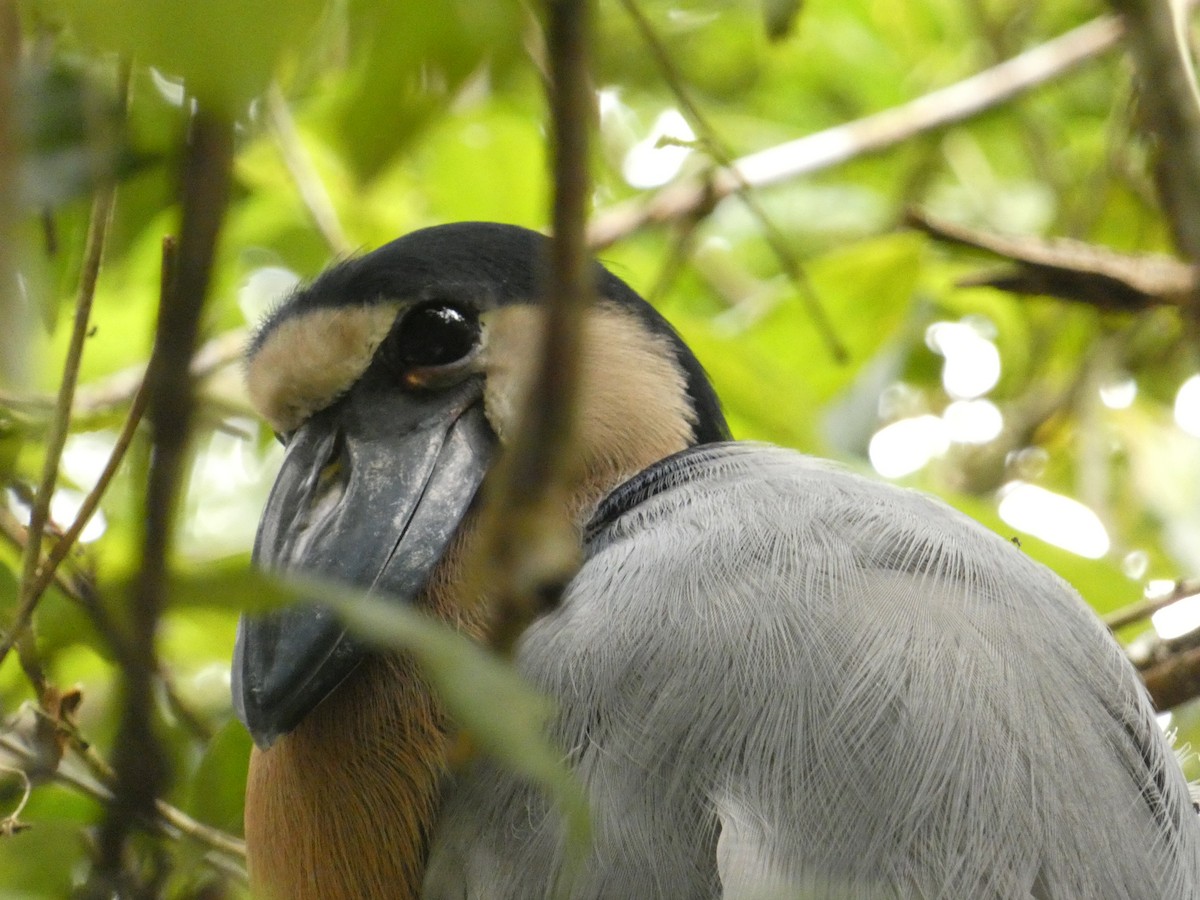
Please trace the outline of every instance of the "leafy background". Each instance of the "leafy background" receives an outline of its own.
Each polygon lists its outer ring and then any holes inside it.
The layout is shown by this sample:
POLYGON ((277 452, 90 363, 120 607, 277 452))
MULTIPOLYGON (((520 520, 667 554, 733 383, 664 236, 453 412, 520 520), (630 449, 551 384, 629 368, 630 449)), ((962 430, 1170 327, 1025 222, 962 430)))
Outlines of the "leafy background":
MULTIPOLYGON (((198 821, 237 836, 249 740, 229 709, 228 667, 238 611, 257 604, 247 553, 280 451, 249 409, 239 378, 237 336, 294 283, 339 258, 431 223, 482 218, 546 229, 550 209, 542 35, 536 8, 487 0, 394 4, 353 1, 31 0, 1 3, 15 101, 1 118, 4 234, 0 406, 0 476, 7 486, 0 546, 0 617, 10 623, 17 607, 23 521, 40 477, 70 335, 94 196, 107 178, 118 184, 66 448, 61 461, 50 530, 63 530, 108 457, 150 350, 159 298, 161 240, 178 229, 181 152, 196 102, 237 119, 234 183, 203 322, 207 356, 186 490, 178 512, 171 599, 158 628, 157 732, 171 767, 166 802, 198 821)), ((1182 429, 1173 412, 1181 386, 1200 369, 1196 324, 1171 304, 1113 313, 1089 304, 958 285, 991 261, 938 243, 903 223, 909 207, 990 232, 1079 238, 1129 253, 1173 248, 1152 177, 1156 143, 1145 135, 1129 60, 1115 49, 1036 89, 953 126, 907 135, 878 151, 721 202, 694 215, 623 232, 599 253, 609 267, 660 305, 711 372, 738 437, 774 441, 872 472, 871 440, 893 422, 920 421, 927 437, 906 444, 924 463, 894 480, 935 493, 1010 538, 1072 582, 1101 614, 1138 602, 1149 585, 1200 572, 1200 438, 1182 429), (1003 418, 999 432, 975 442, 944 439, 948 364, 929 328, 955 322, 999 353, 999 379, 982 394, 1003 418), (1087 559, 1003 521, 998 504, 1017 480, 1084 503, 1108 536, 1109 548, 1087 559), (831 341, 809 310, 814 297, 828 319, 831 341)), ((1105 13, 1094 1, 839 0, 675 3, 602 1, 596 4, 594 202, 597 220, 645 199, 668 177, 705 179, 717 164, 898 105, 965 78, 1105 13)), ((146 445, 140 438, 104 497, 94 524, 36 610, 37 649, 53 684, 83 691, 59 773, 98 787, 117 732, 119 664, 80 591, 120 619, 139 560, 146 445)), ((34 765, 0 753, 0 765, 30 770, 35 787, 19 818, 30 828, 0 839, 0 894, 15 897, 64 896, 86 879, 92 828, 103 812, 92 791, 53 778, 54 760, 34 765)), ((241 896, 245 889, 201 841, 145 838, 134 854, 168 896, 241 896)), ((0 694, 11 740, 32 742, 35 698, 14 653, 0 666, 0 694)), ((18 807, 25 783, 14 770, 0 780, 0 814, 18 807)), ((1172 724, 1189 737, 1198 721, 1185 705, 1172 724)), ((1149 634, 1145 620, 1119 633, 1128 642, 1149 634)))

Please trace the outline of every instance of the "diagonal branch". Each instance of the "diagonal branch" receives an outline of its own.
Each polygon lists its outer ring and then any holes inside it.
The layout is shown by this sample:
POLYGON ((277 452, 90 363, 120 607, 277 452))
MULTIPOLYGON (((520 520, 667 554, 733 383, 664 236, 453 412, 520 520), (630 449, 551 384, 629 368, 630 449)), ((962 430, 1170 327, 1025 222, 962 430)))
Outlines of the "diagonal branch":
MULTIPOLYGON (((69 430, 70 416, 103 252, 115 200, 115 185, 108 182, 101 185, 93 202, 72 330, 50 431, 45 443, 45 454, 41 476, 30 516, 29 533, 22 560, 21 585, 17 612, 0 645, 0 663, 28 629, 41 592, 36 590, 37 572, 41 551, 41 537, 49 517, 49 506, 56 485, 59 463, 69 430)), ((34 683, 39 693, 45 685, 34 683)))
POLYGON ((1178 581, 1171 590, 1160 596, 1150 597, 1115 611, 1104 618, 1105 626, 1114 631, 1147 619, 1156 612, 1185 598, 1200 594, 1200 579, 1178 581))
POLYGON ((907 212, 904 222, 938 240, 979 250, 999 257, 1012 264, 999 270, 973 274, 959 282, 960 286, 988 286, 1013 293, 1051 296, 1087 304, 1106 311, 1135 312, 1161 305, 1188 306, 1199 281, 1197 268, 1170 257, 1157 254, 1123 254, 1106 247, 1064 238, 1044 239, 1035 237, 1001 235, 953 223, 915 209, 907 212))
MULTIPOLYGON (((685 116, 709 153, 734 181, 733 192, 759 223, 763 235, 787 277, 795 286, 812 322, 829 349, 835 361, 845 363, 849 356, 815 291, 783 234, 776 225, 741 174, 725 144, 692 97, 676 69, 669 53, 648 19, 634 0, 621 0, 622 5, 635 24, 655 59, 664 80, 679 103, 685 116)), ((711 210, 711 203, 706 203, 702 209, 706 212, 711 210)))
POLYGON ((1041 45, 968 78, 895 107, 796 140, 745 156, 704 180, 690 178, 667 186, 647 200, 638 199, 615 207, 594 218, 587 236, 593 249, 606 247, 640 228, 685 218, 736 191, 740 185, 763 187, 836 166, 851 159, 904 142, 912 137, 966 120, 1064 74, 1116 46, 1123 29, 1116 19, 1105 15, 1041 45))

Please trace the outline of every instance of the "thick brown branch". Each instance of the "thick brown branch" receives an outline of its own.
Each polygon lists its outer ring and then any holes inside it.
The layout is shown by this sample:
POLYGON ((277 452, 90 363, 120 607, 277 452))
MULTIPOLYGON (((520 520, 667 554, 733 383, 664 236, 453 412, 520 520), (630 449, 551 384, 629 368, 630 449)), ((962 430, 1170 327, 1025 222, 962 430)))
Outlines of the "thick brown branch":
POLYGON ((163 297, 152 356, 147 371, 147 416, 152 430, 153 450, 148 476, 141 566, 132 591, 130 662, 124 669, 124 702, 114 758, 114 794, 99 833, 97 862, 92 887, 101 890, 120 889, 123 883, 123 855, 128 834, 138 822, 152 818, 167 775, 153 727, 153 684, 157 667, 155 644, 157 627, 165 602, 168 552, 174 511, 182 477, 194 401, 189 365, 197 344, 201 311, 208 290, 217 237, 229 196, 233 153, 233 124, 200 110, 194 118, 184 158, 181 225, 175 282, 163 297))
POLYGON ((1111 4, 1126 23, 1126 40, 1136 68, 1141 89, 1139 97, 1147 128, 1158 138, 1156 169, 1159 196, 1180 253, 1191 262, 1200 264, 1200 107, 1187 53, 1187 41, 1180 38, 1179 29, 1186 26, 1186 21, 1177 22, 1173 13, 1174 4, 1161 0, 1112 0, 1111 4))
POLYGON ((517 436, 500 467, 485 510, 483 550, 487 557, 494 607, 491 643, 503 652, 510 652, 517 638, 537 615, 553 604, 578 563, 578 541, 565 519, 567 485, 574 475, 575 407, 583 319, 594 289, 584 234, 590 194, 588 143, 594 112, 588 62, 589 0, 548 0, 546 18, 554 191, 551 250, 544 281, 546 326, 535 386, 523 414, 517 436))
MULTIPOLYGON (((1130 655, 1138 669, 1154 703, 1159 710, 1172 709, 1200 695, 1200 629, 1173 639, 1166 640, 1147 635, 1130 645, 1130 655)), ((1200 580, 1179 580, 1170 591, 1161 596, 1150 597, 1105 617, 1105 623, 1114 630, 1142 621, 1161 609, 1185 599, 1200 595, 1200 580)))
POLYGON ((1139 671, 1155 706, 1159 711, 1170 710, 1200 695, 1200 647, 1192 646, 1172 652, 1152 665, 1139 671))
POLYGON ((862 155, 899 144, 925 132, 943 128, 979 114, 1066 73, 1115 46, 1122 33, 1120 24, 1113 17, 1102 17, 969 78, 887 110, 743 157, 731 167, 705 179, 687 179, 668 186, 647 200, 640 199, 612 208, 592 221, 588 238, 593 249, 604 248, 640 228, 693 216, 699 209, 734 192, 739 186, 762 187, 826 169, 862 155))

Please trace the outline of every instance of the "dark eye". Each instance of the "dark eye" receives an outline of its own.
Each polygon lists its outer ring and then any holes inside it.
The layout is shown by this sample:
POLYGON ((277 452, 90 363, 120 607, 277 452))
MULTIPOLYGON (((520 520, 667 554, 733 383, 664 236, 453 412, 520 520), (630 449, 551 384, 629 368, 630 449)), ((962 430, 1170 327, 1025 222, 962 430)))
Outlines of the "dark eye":
POLYGON ((414 308, 403 318, 398 331, 392 336, 390 351, 392 362, 401 370, 446 366, 457 362, 470 355, 477 345, 480 333, 479 321, 474 312, 452 304, 434 301, 414 308))

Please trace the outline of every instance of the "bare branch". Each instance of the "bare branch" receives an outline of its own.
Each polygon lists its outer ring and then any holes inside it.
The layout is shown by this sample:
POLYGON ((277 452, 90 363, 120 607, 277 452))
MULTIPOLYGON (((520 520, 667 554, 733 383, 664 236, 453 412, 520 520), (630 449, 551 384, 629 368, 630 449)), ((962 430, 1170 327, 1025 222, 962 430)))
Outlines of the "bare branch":
POLYGON ((647 200, 640 199, 615 207, 594 218, 587 237, 594 250, 605 247, 641 228, 689 217, 705 205, 728 196, 740 186, 763 187, 836 166, 853 158, 899 144, 917 135, 966 120, 1068 72, 1115 46, 1123 31, 1116 18, 1105 16, 957 83, 909 101, 905 104, 749 155, 704 180, 691 178, 667 186, 647 200))
POLYGON ((1173 709, 1200 695, 1200 646, 1188 646, 1171 652, 1153 664, 1141 669, 1140 673, 1156 709, 1163 711, 1173 709))
MULTIPOLYGON (((112 479, 124 459, 145 410, 147 395, 144 380, 133 397, 129 412, 103 470, 79 508, 73 522, 57 541, 38 571, 31 589, 31 603, 36 603, 54 578, 57 568, 66 557, 95 512, 112 479)), ((173 238, 165 238, 163 242, 162 280, 164 285, 170 283, 173 268, 174 242, 173 238)))
POLYGON ((1025 236, 1006 236, 978 230, 939 219, 919 210, 909 210, 905 222, 941 241, 973 248, 1001 257, 1013 263, 1012 267, 971 276, 959 283, 964 286, 988 286, 1015 293, 1045 295, 1088 304, 1104 310, 1135 312, 1159 305, 1188 306, 1197 285, 1197 269, 1170 257, 1156 254, 1122 254, 1105 247, 1063 238, 1047 240, 1025 236))
MULTIPOLYGON (((155 816, 150 826, 160 834, 174 840, 189 839, 211 851, 205 858, 210 865, 246 884, 244 841, 218 829, 198 821, 177 808, 160 800, 155 805, 155 816)), ((100 803, 110 803, 113 795, 109 787, 92 772, 90 776, 76 766, 60 764, 47 772, 44 754, 13 732, 0 733, 0 753, 5 754, 15 767, 32 778, 50 778, 100 803)))
MULTIPOLYGON (((763 234, 789 280, 795 285, 814 325, 837 362, 846 363, 848 354, 811 284, 783 234, 774 223, 740 172, 725 144, 697 104, 693 101, 668 52, 651 24, 634 0, 621 0, 622 5, 633 20, 655 59, 667 85, 678 101, 684 114, 709 153, 735 181, 733 191, 759 223, 763 234)), ((712 210, 712 202, 707 202, 697 211, 706 214, 712 210)))
MULTIPOLYGON (((130 405, 145 378, 146 368, 144 364, 129 367, 95 382, 79 386, 72 410, 72 421, 76 427, 85 428, 108 422, 113 414, 130 405)), ((247 329, 238 328, 217 336, 200 347, 193 358, 190 370, 193 380, 200 381, 241 360, 247 338, 247 329)), ((17 394, 0 390, 0 406, 22 412, 36 421, 53 410, 54 398, 50 396, 17 394)))
POLYGON ((146 390, 140 388, 133 398, 128 414, 103 470, 95 483, 81 504, 72 523, 57 541, 38 571, 32 590, 35 602, 51 583, 59 566, 69 553, 98 507, 103 496, 124 459, 139 425, 146 407, 146 390))
POLYGON ((1105 625, 1114 631, 1148 618, 1156 612, 1183 599, 1200 593, 1200 580, 1182 580, 1177 582, 1172 590, 1160 596, 1145 599, 1118 610, 1104 618, 1105 625))

